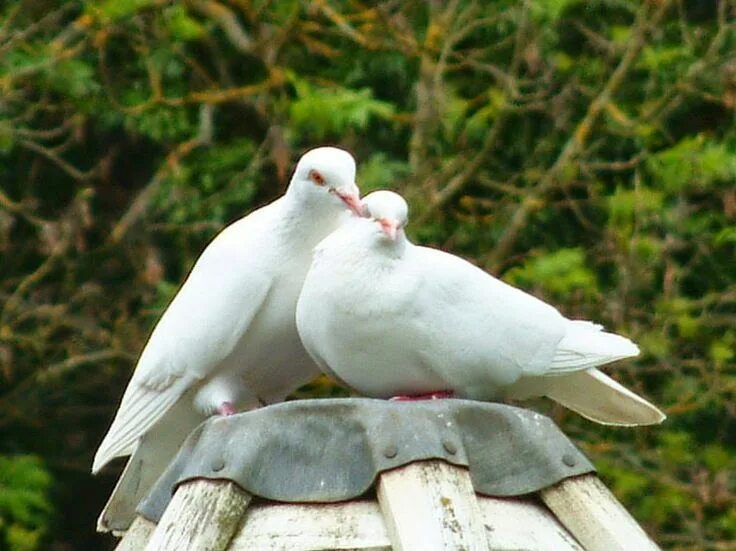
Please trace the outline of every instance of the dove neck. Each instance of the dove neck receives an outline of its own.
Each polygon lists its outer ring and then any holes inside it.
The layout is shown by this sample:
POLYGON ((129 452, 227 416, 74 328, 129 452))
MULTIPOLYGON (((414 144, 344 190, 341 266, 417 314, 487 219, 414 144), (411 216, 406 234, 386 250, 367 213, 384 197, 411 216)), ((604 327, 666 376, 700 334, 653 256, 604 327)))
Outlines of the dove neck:
POLYGON ((284 235, 298 236, 301 242, 313 245, 336 228, 339 223, 341 213, 347 210, 335 201, 319 201, 312 197, 302 197, 291 191, 291 187, 281 199, 281 223, 278 231, 284 235))
POLYGON ((365 258, 364 252, 368 252, 372 262, 383 260, 390 263, 403 257, 407 248, 411 245, 402 229, 399 230, 395 240, 391 240, 386 237, 375 222, 367 219, 350 218, 336 231, 329 236, 316 249, 329 256, 341 256, 365 258))
POLYGON ((397 259, 404 256, 408 243, 406 236, 403 229, 399 229, 394 240, 387 239, 382 234, 373 244, 373 249, 380 251, 385 256, 392 259, 397 259))

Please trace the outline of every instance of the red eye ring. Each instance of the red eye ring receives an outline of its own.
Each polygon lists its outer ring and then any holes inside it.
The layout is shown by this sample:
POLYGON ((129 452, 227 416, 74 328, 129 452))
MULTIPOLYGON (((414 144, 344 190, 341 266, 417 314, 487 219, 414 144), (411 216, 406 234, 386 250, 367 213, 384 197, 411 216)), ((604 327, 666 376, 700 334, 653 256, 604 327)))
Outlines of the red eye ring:
POLYGON ((309 172, 308 176, 310 180, 314 183, 319 186, 323 186, 326 184, 325 179, 319 172, 313 169, 309 172))

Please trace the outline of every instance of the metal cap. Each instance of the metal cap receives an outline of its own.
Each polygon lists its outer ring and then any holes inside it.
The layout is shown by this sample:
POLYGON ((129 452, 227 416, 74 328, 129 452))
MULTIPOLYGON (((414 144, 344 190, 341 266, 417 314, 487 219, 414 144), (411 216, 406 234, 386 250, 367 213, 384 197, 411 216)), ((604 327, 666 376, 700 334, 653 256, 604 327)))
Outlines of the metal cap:
POLYGON ((147 518, 158 521, 178 484, 194 478, 229 479, 250 493, 270 500, 290 502, 332 502, 352 499, 368 491, 380 472, 420 460, 441 459, 453 464, 467 466, 476 492, 492 496, 514 496, 537 491, 568 477, 594 471, 592 464, 548 418, 532 411, 500 404, 454 399, 400 402, 361 398, 340 398, 291 401, 227 417, 211 418, 195 429, 146 499, 139 505, 138 512, 147 518))

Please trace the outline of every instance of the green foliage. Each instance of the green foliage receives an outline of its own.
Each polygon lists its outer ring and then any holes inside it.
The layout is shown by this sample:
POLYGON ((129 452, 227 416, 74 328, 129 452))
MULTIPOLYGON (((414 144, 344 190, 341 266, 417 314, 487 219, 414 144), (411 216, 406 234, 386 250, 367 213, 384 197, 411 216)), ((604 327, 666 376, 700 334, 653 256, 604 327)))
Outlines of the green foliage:
POLYGON ((707 139, 702 134, 684 139, 670 148, 661 151, 651 157, 647 163, 647 168, 651 171, 653 180, 662 183, 667 192, 682 192, 692 190, 705 190, 719 183, 732 186, 736 183, 736 151, 726 143, 720 143, 707 139))
POLYGON ((140 10, 156 5, 156 0, 105 0, 101 2, 90 2, 86 3, 87 10, 102 22, 109 23, 134 15, 140 10))
POLYGON ((180 109, 175 109, 165 106, 160 106, 146 111, 140 114, 126 116, 126 127, 129 131, 141 134, 156 142, 166 142, 183 139, 191 135, 196 126, 193 121, 194 117, 190 112, 180 109))
POLYGON ((184 7, 179 4, 174 4, 164 12, 166 26, 171 35, 174 40, 186 42, 198 39, 203 37, 206 31, 204 26, 196 19, 189 15, 184 7))
POLYGON ((222 224, 226 222, 234 215, 240 214, 237 208, 250 203, 256 190, 258 176, 249 165, 253 157, 255 148, 251 140, 243 139, 224 144, 215 149, 203 149, 189 157, 164 181, 153 203, 166 217, 173 224, 189 224, 206 221, 222 224))
POLYGON ((8 121, 0 121, 0 153, 5 153, 9 152, 12 148, 13 144, 13 131, 10 126, 8 121))
POLYGON ((3 548, 15 551, 31 551, 42 548, 40 543, 48 527, 51 510, 50 495, 51 477, 41 460, 34 456, 8 456, 0 455, 0 541, 4 541, 3 548))
POLYGON ((393 106, 389 103, 374 99, 369 89, 351 90, 337 86, 323 87, 315 87, 305 80, 294 77, 293 82, 297 98, 290 103, 289 111, 291 126, 291 131, 314 140, 323 140, 331 136, 338 136, 350 129, 364 130, 373 117, 388 118, 393 114, 393 106))
POLYGON ((544 289, 552 297, 566 297, 577 291, 589 296, 595 294, 597 287, 596 276, 586 265, 583 251, 578 248, 564 248, 556 251, 538 254, 530 257, 522 265, 509 270, 504 277, 508 282, 523 288, 529 288, 538 287, 544 289))
POLYGON ((385 153, 377 153, 361 162, 358 168, 357 179, 363 195, 372 191, 380 189, 385 189, 389 187, 398 187, 401 181, 409 175, 410 167, 405 162, 389 158, 385 153))
POLYGON ((95 77, 94 70, 86 61, 75 59, 70 59, 53 65, 47 73, 46 77, 48 80, 49 88, 68 95, 71 99, 80 100, 89 99, 89 95, 95 93, 101 88, 95 77))
POLYGON ((577 3, 575 0, 538 0, 532 4, 532 14, 542 22, 554 22, 558 20, 566 8, 577 3))
POLYGON ((665 467, 659 477, 648 476, 624 458, 617 461, 609 454, 608 458, 602 458, 595 464, 601 476, 618 490, 619 494, 630 506, 635 517, 652 518, 659 524, 672 527, 679 524, 690 514, 702 519, 700 528, 721 533, 727 538, 732 538, 736 532, 736 527, 728 510, 728 496, 731 474, 736 464, 733 457, 721 443, 713 443, 700 450, 692 433, 682 431, 662 431, 656 443, 657 461, 665 467), (684 478, 696 482, 696 488, 692 489, 683 484, 662 484, 657 482, 657 478, 668 478, 677 472, 684 478), (703 498, 703 503, 693 504, 692 491, 698 492, 703 498), (719 511, 717 515, 707 514, 706 511, 719 511))
POLYGON ((632 227, 635 223, 639 225, 645 217, 659 214, 664 206, 664 195, 660 190, 647 188, 631 189, 620 187, 608 198, 609 223, 620 228, 632 227))

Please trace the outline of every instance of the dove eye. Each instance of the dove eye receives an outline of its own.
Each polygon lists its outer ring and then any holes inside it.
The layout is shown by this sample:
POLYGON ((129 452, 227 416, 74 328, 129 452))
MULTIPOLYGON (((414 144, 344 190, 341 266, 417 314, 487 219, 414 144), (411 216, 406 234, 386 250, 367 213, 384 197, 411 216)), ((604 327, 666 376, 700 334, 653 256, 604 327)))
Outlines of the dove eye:
POLYGON ((308 176, 311 181, 315 184, 319 186, 323 186, 327 184, 324 177, 317 171, 313 169, 309 172, 308 176))

